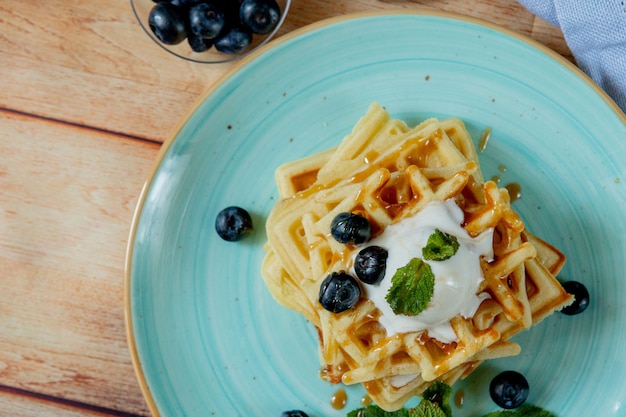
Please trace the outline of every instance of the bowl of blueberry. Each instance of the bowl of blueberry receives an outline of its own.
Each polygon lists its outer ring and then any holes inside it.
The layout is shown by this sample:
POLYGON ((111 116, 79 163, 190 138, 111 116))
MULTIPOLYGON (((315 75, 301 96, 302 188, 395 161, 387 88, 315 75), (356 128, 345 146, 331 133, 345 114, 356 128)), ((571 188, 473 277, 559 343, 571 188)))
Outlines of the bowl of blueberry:
POLYGON ((156 44, 177 57, 200 63, 222 63, 241 58, 270 41, 277 32, 286 17, 291 0, 130 0, 131 7, 141 27, 156 44))

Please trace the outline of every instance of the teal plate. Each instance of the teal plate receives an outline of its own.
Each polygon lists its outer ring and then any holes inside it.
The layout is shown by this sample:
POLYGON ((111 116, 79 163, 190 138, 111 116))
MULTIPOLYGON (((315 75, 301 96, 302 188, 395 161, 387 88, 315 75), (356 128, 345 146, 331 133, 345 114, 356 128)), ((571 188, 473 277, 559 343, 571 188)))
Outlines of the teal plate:
POLYGON ((515 339, 523 346, 520 356, 486 363, 454 389, 464 389, 464 406, 455 408, 455 417, 474 416, 498 409, 488 395, 488 382, 500 370, 513 369, 525 374, 531 386, 528 400, 561 416, 626 416, 626 275, 626 116, 573 65, 533 41, 483 22, 448 14, 396 12, 353 15, 322 22, 289 35, 247 58, 202 97, 164 145, 141 196, 131 233, 126 268, 126 311, 129 343, 140 385, 154 416, 279 416, 284 409, 302 409, 312 417, 342 416, 359 405, 365 391, 359 386, 347 387, 348 403, 343 410, 334 410, 329 399, 339 388, 318 379, 317 335, 311 324, 273 300, 259 275, 265 239, 264 220, 278 199, 273 172, 280 164, 337 145, 374 100, 384 105, 393 116, 414 124, 430 116, 462 118, 476 139, 487 126, 492 128, 490 142, 480 157, 485 177, 499 176, 502 184, 519 183, 523 196, 513 204, 531 231, 562 249, 569 258, 560 278, 584 282, 591 294, 590 307, 579 316, 554 315, 515 339), (257 229, 251 237, 236 243, 222 241, 213 230, 216 212, 232 204, 250 210, 257 229))

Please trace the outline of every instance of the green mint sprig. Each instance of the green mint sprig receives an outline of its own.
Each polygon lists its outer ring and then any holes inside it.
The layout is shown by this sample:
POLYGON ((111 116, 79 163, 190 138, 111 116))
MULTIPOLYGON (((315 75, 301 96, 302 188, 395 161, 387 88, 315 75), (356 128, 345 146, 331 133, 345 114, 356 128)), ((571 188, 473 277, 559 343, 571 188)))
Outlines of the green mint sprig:
POLYGON ((452 409, 450 404, 450 400, 452 396, 452 390, 451 386, 439 381, 435 381, 432 385, 427 388, 422 395, 423 399, 428 400, 432 403, 437 404, 443 412, 446 417, 452 417, 452 409))
POLYGON ((451 258, 458 250, 460 245, 456 237, 447 233, 443 232, 435 228, 435 232, 429 236, 426 246, 423 247, 422 252, 423 258, 426 260, 442 261, 451 258))
POLYGON ((429 265, 419 258, 412 258, 406 266, 397 269, 392 278, 392 284, 385 298, 395 314, 402 314, 410 316, 416 316, 427 307, 434 293, 435 276, 429 265))

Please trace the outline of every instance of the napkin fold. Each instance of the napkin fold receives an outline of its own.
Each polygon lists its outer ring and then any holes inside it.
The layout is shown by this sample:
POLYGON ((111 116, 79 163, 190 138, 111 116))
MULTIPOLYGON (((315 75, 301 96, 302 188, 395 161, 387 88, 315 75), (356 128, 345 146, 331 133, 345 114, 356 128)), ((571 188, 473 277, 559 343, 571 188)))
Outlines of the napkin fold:
POLYGON ((566 41, 576 60, 577 65, 599 85, 616 103, 626 114, 626 0, 517 0, 534 14, 562 30, 566 41))

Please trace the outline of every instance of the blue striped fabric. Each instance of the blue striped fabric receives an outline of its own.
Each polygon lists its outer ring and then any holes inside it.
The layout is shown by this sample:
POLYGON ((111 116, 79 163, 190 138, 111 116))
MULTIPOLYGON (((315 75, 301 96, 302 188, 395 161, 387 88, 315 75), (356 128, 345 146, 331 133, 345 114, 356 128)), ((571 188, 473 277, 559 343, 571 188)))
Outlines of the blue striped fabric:
POLYGON ((592 1, 570 0, 518 0, 530 11, 550 23, 561 28, 579 67, 586 73, 626 112, 626 0, 596 0, 592 1))

